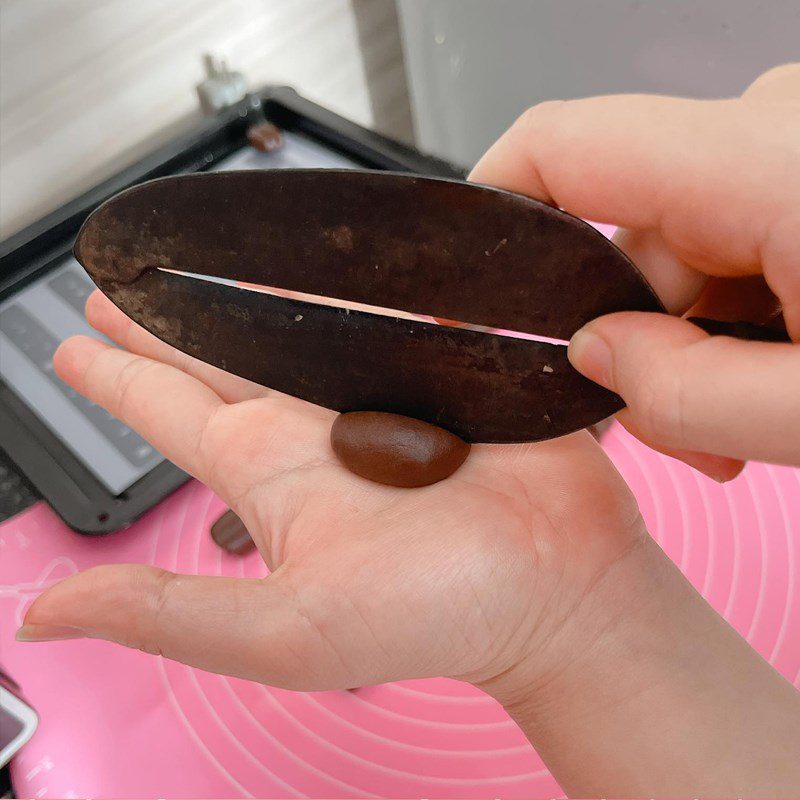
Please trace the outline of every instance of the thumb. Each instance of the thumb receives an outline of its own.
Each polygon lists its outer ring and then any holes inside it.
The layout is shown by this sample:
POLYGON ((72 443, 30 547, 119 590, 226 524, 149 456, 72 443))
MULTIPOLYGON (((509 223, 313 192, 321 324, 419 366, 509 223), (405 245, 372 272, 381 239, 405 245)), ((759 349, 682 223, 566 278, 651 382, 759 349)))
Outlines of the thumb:
POLYGON ((621 395, 628 406, 633 429, 644 438, 668 449, 697 451, 738 459, 753 459, 800 465, 800 345, 744 341, 722 336, 710 336, 687 321, 665 315, 623 312, 596 319, 574 334, 569 347, 570 363, 584 375, 621 395))
MULTIPOLYGON (((16 637, 23 642, 86 637, 104 639, 211 671, 292 689, 317 687, 319 667, 330 660, 322 657, 320 639, 300 606, 297 592, 284 589, 279 573, 265 580, 179 575, 146 565, 108 565, 93 568, 65 580, 41 594, 30 608, 16 637)), ((328 673, 326 681, 337 680, 328 673)))

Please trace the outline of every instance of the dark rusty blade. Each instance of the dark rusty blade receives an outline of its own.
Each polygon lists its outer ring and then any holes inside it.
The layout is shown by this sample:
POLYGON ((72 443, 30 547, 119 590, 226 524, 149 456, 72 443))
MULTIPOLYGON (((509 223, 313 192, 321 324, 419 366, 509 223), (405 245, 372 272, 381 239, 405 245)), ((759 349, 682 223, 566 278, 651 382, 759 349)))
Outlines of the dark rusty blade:
POLYGON ((149 269, 130 285, 94 276, 103 291, 131 318, 180 350, 252 381, 338 411, 365 410, 395 412, 437 424, 472 442, 532 441, 558 436, 597 422, 622 407, 620 398, 585 379, 568 364, 564 346, 490 334, 292 300, 176 274, 149 269))
POLYGON ((382 172, 326 170, 275 170, 184 175, 161 179, 132 188, 105 203, 89 217, 77 239, 75 254, 96 281, 132 282, 147 267, 160 267, 227 278, 565 340, 586 322, 602 314, 620 310, 663 311, 663 307, 635 266, 609 241, 585 222, 531 199, 505 191, 464 182, 382 172))

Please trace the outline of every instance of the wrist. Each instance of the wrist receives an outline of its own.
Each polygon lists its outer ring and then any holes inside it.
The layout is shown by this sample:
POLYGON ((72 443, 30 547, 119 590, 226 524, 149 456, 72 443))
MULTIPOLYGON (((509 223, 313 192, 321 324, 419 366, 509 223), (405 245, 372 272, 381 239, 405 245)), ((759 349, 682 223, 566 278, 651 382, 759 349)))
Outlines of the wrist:
POLYGON ((550 710, 572 704, 589 685, 607 681, 615 685, 624 672, 629 682, 638 680, 636 674, 651 671, 656 655, 648 646, 652 631, 652 619, 657 616, 658 601, 654 587, 658 573, 664 570, 665 555, 645 532, 641 534, 621 556, 614 560, 589 586, 559 619, 550 621, 550 627, 514 665, 501 674, 481 682, 480 687, 498 701, 526 731, 550 710))
POLYGON ((548 670, 532 655, 504 674, 482 685, 515 719, 567 792, 583 796, 716 795, 781 795, 800 784, 800 765, 793 754, 800 751, 800 695, 710 608, 656 544, 649 537, 616 561, 582 598, 560 630, 553 632, 547 644, 548 670))

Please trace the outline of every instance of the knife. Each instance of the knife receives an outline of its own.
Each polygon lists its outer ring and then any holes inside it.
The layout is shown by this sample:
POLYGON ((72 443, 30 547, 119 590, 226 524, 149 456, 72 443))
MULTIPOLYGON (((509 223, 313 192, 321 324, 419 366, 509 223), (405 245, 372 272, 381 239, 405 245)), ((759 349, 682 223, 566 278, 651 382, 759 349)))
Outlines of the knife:
MULTIPOLYGON (((241 377, 337 411, 384 411, 415 418, 443 427, 469 442, 522 442, 552 438, 594 424, 624 407, 621 398, 583 377, 568 363, 565 344, 575 331, 597 316, 621 310, 665 312, 663 305, 638 269, 617 247, 587 223, 550 206, 504 190, 460 181, 378 171, 299 169, 194 174, 158 179, 133 187, 108 200, 88 217, 78 235, 73 252, 97 285, 131 319, 179 350, 241 377), (232 283, 243 282, 315 296, 305 301, 252 290, 232 283), (392 310, 468 323, 467 327, 450 327, 391 314, 392 310), (379 307, 381 313, 319 303, 318 297, 379 307), (517 332, 525 338, 477 330, 474 325, 517 332)), ((698 320, 720 332, 751 338, 774 336, 774 331, 746 330, 715 321, 698 320)))

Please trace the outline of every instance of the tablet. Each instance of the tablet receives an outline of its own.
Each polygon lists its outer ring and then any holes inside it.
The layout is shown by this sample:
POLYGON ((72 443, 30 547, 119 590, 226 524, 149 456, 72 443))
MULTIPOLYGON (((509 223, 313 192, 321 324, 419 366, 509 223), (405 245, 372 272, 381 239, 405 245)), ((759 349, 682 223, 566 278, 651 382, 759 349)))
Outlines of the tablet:
POLYGON ((188 479, 145 440, 107 412, 62 383, 53 372, 52 357, 60 342, 76 333, 100 337, 85 321, 84 305, 95 286, 71 254, 72 241, 84 217, 103 200, 126 187, 153 177, 190 171, 298 168, 384 168, 451 176, 464 174, 453 166, 425 156, 341 119, 284 88, 263 90, 180 141, 176 141, 3 244, 0 260, 0 444, 19 470, 72 528, 85 533, 105 533, 124 527, 188 479), (272 152, 261 152, 248 145, 245 132, 251 123, 266 118, 281 128, 282 145, 272 152))

